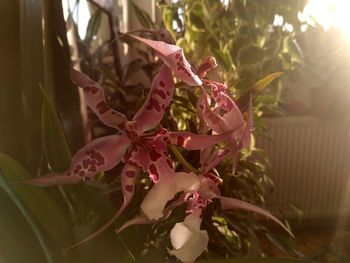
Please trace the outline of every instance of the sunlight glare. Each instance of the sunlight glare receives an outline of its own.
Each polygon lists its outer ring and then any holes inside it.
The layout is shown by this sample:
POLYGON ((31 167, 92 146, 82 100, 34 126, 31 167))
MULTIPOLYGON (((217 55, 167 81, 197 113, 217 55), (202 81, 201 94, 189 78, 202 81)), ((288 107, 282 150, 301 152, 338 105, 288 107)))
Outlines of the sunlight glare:
POLYGON ((350 9, 350 0, 310 0, 304 9, 303 13, 299 15, 299 19, 306 22, 311 25, 315 25, 315 21, 323 27, 327 31, 333 27, 340 29, 342 31, 350 38, 350 17, 349 13, 350 9))

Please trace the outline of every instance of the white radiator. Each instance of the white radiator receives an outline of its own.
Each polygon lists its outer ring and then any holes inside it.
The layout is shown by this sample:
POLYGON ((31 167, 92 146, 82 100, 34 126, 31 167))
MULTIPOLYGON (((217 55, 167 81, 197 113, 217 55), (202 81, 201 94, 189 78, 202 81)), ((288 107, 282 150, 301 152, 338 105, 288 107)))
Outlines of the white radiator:
POLYGON ((310 117, 290 117, 286 118, 279 118, 267 120, 274 142, 259 138, 257 140, 257 146, 265 150, 270 158, 271 166, 271 175, 275 185, 275 191, 269 200, 269 203, 282 206, 287 202, 291 201, 300 206, 304 212, 304 218, 315 219, 335 218, 350 212, 350 200, 344 200, 347 188, 350 184, 350 122, 320 121, 310 117))

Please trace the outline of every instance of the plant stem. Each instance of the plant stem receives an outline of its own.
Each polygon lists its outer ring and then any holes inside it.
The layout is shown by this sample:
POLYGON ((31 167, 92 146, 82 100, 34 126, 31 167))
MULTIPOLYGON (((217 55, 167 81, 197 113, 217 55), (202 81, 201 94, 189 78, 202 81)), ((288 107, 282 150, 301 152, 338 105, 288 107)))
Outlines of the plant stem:
POLYGON ((189 163, 187 161, 175 145, 170 145, 169 147, 170 149, 174 154, 180 163, 184 165, 187 169, 196 174, 198 174, 198 170, 195 168, 189 163))

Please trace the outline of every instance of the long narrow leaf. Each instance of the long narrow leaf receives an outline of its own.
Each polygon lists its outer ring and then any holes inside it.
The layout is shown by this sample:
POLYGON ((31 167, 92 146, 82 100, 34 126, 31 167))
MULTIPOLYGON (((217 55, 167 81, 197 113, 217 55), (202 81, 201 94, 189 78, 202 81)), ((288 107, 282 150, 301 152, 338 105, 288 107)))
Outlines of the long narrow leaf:
MULTIPOLYGON (((19 197, 36 217, 45 230, 50 236, 54 240, 63 248, 72 238, 71 227, 71 223, 66 215, 61 210, 56 201, 52 199, 50 195, 42 188, 21 184, 13 184, 12 189, 19 197)), ((32 178, 30 174, 15 160, 10 157, 0 153, 0 166, 4 178, 10 182, 14 182, 32 178)))
POLYGON ((61 254, 58 249, 51 245, 50 237, 40 224, 40 223, 26 204, 10 186, 5 179, 1 170, 0 171, 0 186, 4 191, 10 198, 19 210, 30 226, 38 240, 39 243, 45 255, 47 262, 51 263, 58 262, 62 262, 63 258, 61 254))
POLYGON ((55 172, 62 172, 66 170, 69 166, 71 159, 71 154, 65 138, 64 132, 59 119, 49 98, 46 92, 42 86, 40 88, 43 96, 42 119, 42 136, 45 155, 46 158, 51 170, 55 172))
POLYGON ((155 25, 152 20, 149 16, 148 13, 138 7, 135 3, 131 2, 132 6, 133 9, 137 18, 142 26, 146 28, 156 28, 155 25))

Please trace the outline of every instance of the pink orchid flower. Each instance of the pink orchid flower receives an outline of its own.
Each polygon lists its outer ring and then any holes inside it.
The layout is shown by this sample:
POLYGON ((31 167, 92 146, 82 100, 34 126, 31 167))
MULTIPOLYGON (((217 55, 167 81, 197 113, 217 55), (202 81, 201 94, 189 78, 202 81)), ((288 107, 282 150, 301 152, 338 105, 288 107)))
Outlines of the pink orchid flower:
POLYGON ((156 41, 148 39, 133 35, 128 35, 147 45, 156 51, 161 60, 173 70, 175 75, 176 76, 190 86, 197 86, 202 85, 202 82, 198 75, 194 73, 191 66, 184 56, 183 49, 175 45, 169 44, 162 41, 156 41))
POLYGON ((200 230, 200 226, 202 218, 202 210, 214 199, 219 199, 221 206, 224 210, 231 210, 240 209, 260 214, 272 220, 278 224, 291 235, 292 235, 288 228, 279 220, 269 212, 250 203, 238 199, 221 196, 218 185, 223 181, 212 173, 207 173, 200 177, 200 185, 197 192, 193 193, 192 196, 188 200, 190 209, 188 210, 189 214, 183 223, 177 223, 171 231, 170 236, 172 245, 174 249, 169 251, 170 254, 175 256, 181 261, 185 263, 190 262, 194 262, 207 248, 208 243, 207 232, 204 230, 200 230))
MULTIPOLYGON (((181 173, 178 183, 187 185, 184 187, 177 187, 185 192, 184 194, 170 204, 165 208, 163 217, 157 220, 151 219, 143 215, 138 216, 128 221, 117 230, 117 233, 134 224, 151 224, 161 220, 167 220, 174 208, 187 202, 189 207, 187 211, 189 214, 182 223, 177 223, 171 231, 170 236, 172 245, 174 249, 168 252, 173 255, 183 262, 193 262, 206 250, 208 243, 207 232, 204 230, 200 230, 200 226, 202 219, 201 213, 213 199, 219 199, 221 206, 224 210, 231 210, 240 209, 260 214, 272 220, 278 224, 291 235, 292 235, 288 228, 268 211, 247 202, 233 198, 222 196, 218 187, 222 180, 217 176, 212 173, 208 172, 216 166, 224 158, 225 154, 221 154, 223 155, 213 162, 206 160, 205 165, 201 167, 200 171, 204 171, 198 176, 192 173, 181 173), (188 192, 184 189, 190 189, 188 192)), ((205 157, 212 160, 220 154, 215 151, 205 157)), ((157 202, 157 198, 162 198, 157 196, 149 203, 157 202)), ((170 187, 164 187, 162 191, 166 191, 170 187)))
MULTIPOLYGON (((202 95, 198 101, 198 115, 213 132, 220 134, 227 132, 231 130, 235 130, 241 127, 241 129, 234 134, 229 141, 233 158, 232 165, 232 172, 235 173, 237 167, 238 155, 239 150, 248 146, 250 142, 250 130, 253 125, 253 121, 251 99, 247 115, 249 115, 244 129, 244 118, 237 106, 227 93, 227 88, 225 84, 220 83, 204 79, 206 73, 216 67, 216 63, 215 58, 211 57, 207 58, 198 69, 196 74, 191 66, 184 56, 183 51, 180 47, 160 41, 155 41, 132 35, 130 36, 144 43, 156 51, 162 61, 167 65, 172 68, 176 76, 190 86, 200 86, 202 95), (212 111, 209 107, 210 103, 210 99, 204 88, 201 85, 203 84, 209 86, 214 99, 216 103, 216 110, 212 111), (215 111, 223 111, 223 114, 220 114, 215 111)), ((200 130, 204 131, 202 126, 200 130)))
MULTIPOLYGON (((74 83, 83 88, 87 103, 104 124, 120 131, 122 134, 112 135, 96 139, 82 148, 74 155, 69 169, 61 174, 51 174, 47 176, 26 180, 25 183, 41 186, 48 186, 58 184, 76 183, 82 180, 89 180, 97 174, 112 169, 121 161, 125 163, 121 175, 121 181, 124 200, 122 205, 114 217, 104 226, 89 238, 90 239, 102 232, 118 218, 132 199, 134 192, 134 185, 137 177, 141 170, 148 172, 151 179, 155 184, 148 195, 158 195, 158 189, 163 189, 158 185, 172 185, 176 183, 173 164, 167 154, 167 145, 173 143, 188 149, 200 149, 204 143, 210 145, 217 143, 227 137, 227 135, 211 136, 207 135, 201 136, 186 132, 169 132, 163 129, 151 134, 145 133, 158 125, 162 119, 165 110, 170 103, 174 90, 174 85, 171 68, 164 64, 153 80, 151 89, 145 103, 130 121, 121 113, 114 110, 107 105, 103 89, 100 85, 83 74, 73 69, 71 71, 71 76, 74 83)), ((155 211, 153 207, 147 205, 147 198, 141 206, 143 212, 151 218, 160 217, 168 198, 172 199, 177 192, 174 192, 164 199, 163 203, 158 203, 158 210, 155 211)), ((79 243, 87 241, 87 239, 79 243)))
MULTIPOLYGON (((234 174, 236 170, 238 158, 238 151, 249 146, 250 142, 250 131, 253 125, 253 120, 252 99, 250 99, 249 106, 247 112, 247 118, 246 123, 242 114, 235 103, 226 93, 224 88, 219 86, 223 85, 223 84, 212 82, 204 82, 210 85, 214 91, 212 92, 216 103, 215 109, 213 110, 209 107, 211 99, 203 87, 201 87, 201 96, 198 100, 197 105, 197 110, 200 121, 205 124, 205 127, 202 123, 202 131, 207 131, 208 127, 216 134, 221 134, 231 130, 237 131, 228 139, 229 143, 229 147, 225 150, 217 151, 217 155, 214 159, 220 158, 221 160, 228 156, 230 151, 233 158, 232 163, 232 173, 234 174)), ((211 148, 207 148, 203 151, 211 151, 211 148)))

